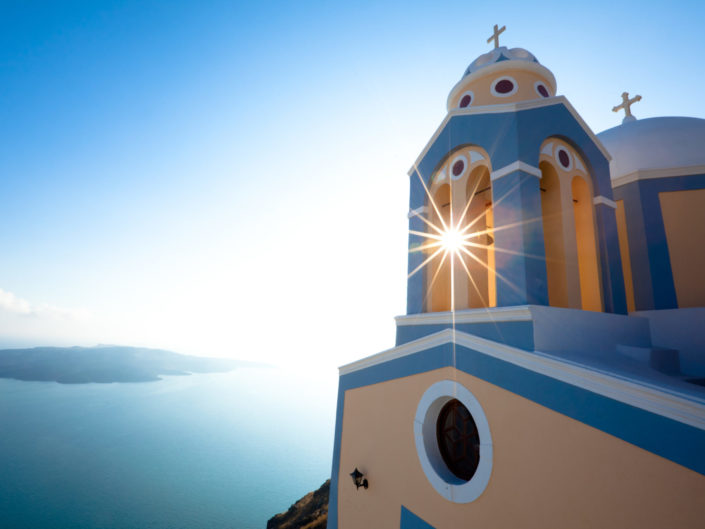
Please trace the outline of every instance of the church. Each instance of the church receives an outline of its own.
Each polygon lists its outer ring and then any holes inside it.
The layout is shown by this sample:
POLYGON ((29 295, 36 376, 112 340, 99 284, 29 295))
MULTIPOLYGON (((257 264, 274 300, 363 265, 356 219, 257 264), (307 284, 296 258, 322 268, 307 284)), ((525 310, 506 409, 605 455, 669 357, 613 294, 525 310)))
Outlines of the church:
POLYGON ((564 95, 558 95, 555 75, 526 49, 499 46, 500 27, 494 26, 493 49, 473 60, 447 98, 447 114, 409 170, 410 195, 407 312, 396 318, 396 346, 340 368, 328 521, 328 529, 373 528, 425 529, 492 528, 701 528, 705 521, 705 119, 684 117, 634 118, 631 107, 641 98, 622 94, 622 103, 612 110, 626 114, 621 125, 595 135, 564 95))

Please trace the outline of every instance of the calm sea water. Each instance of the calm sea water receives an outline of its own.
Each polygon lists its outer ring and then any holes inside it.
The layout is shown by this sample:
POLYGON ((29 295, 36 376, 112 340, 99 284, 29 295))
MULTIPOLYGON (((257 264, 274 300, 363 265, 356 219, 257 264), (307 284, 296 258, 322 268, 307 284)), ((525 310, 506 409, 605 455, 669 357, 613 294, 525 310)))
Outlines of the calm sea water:
POLYGON ((272 368, 245 368, 230 373, 173 377, 151 383, 66 385, 42 382, 24 382, 0 379, 0 528, 76 529, 89 528, 150 529, 204 528, 221 529, 263 529, 269 517, 282 511, 307 492, 318 487, 330 474, 334 425, 335 373, 314 379, 272 368))

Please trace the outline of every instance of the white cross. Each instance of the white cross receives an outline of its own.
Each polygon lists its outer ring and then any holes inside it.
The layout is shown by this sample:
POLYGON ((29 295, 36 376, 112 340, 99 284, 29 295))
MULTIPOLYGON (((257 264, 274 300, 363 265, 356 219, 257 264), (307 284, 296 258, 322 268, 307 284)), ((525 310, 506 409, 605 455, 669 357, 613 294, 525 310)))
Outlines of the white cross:
POLYGON ((630 99, 627 91, 622 94, 622 102, 620 105, 613 107, 612 111, 617 112, 621 109, 625 109, 625 116, 623 120, 623 123, 631 121, 635 121, 636 119, 632 114, 630 108, 632 104, 641 100, 642 99, 640 95, 636 95, 634 98, 630 99))
POLYGON ((494 24, 494 31, 492 36, 487 39, 487 43, 490 43, 493 39, 494 41, 494 47, 497 48, 499 47, 499 35, 506 30, 506 26, 502 26, 502 28, 498 30, 498 25, 494 24))

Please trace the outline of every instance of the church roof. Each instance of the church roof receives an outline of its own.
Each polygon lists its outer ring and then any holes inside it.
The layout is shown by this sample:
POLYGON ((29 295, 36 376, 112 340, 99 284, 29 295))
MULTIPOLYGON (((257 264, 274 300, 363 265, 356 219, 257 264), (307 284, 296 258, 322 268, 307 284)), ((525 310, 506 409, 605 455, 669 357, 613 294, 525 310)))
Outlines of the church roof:
POLYGON ((705 119, 686 117, 655 117, 627 122, 602 132, 597 135, 611 155, 610 170, 612 180, 636 173, 638 171, 648 171, 699 166, 705 166, 705 119))
POLYGON ((465 71, 463 77, 467 76, 481 69, 490 65, 509 60, 515 60, 538 63, 536 57, 528 51, 522 48, 513 48, 509 49, 503 46, 494 49, 487 53, 481 55, 471 63, 465 71))

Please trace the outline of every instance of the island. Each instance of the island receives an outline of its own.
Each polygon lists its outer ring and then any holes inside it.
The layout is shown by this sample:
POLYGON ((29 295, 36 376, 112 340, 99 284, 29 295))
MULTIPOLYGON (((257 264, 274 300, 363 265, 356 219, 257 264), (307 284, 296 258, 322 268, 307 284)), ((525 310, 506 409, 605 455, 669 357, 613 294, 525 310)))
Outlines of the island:
POLYGON ((239 367, 260 366, 265 365, 229 359, 188 356, 165 350, 136 347, 107 345, 99 345, 92 347, 39 347, 24 349, 8 349, 0 350, 0 378, 8 378, 25 381, 52 381, 66 384, 132 382, 147 382, 160 380, 161 375, 188 375, 192 373, 204 373, 227 372, 239 367))

